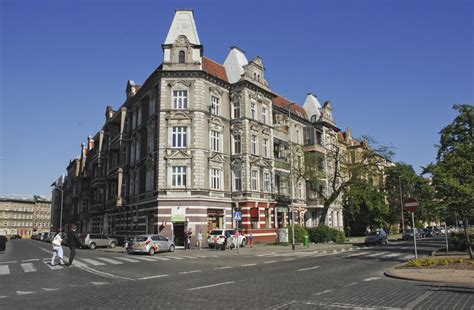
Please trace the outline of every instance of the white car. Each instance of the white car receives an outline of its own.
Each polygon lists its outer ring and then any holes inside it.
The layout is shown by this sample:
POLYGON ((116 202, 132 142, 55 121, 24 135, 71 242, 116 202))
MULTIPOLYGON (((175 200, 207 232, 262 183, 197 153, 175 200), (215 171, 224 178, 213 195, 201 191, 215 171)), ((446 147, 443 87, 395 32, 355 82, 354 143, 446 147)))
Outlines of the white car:
MULTIPOLYGON (((207 241, 210 248, 219 247, 223 250, 225 246, 226 232, 230 233, 231 238, 232 237, 233 241, 231 246, 232 248, 236 247, 237 243, 237 238, 234 238, 234 236, 236 231, 232 229, 214 229, 209 233, 207 241)), ((246 237, 244 235, 240 234, 239 233, 238 241, 239 247, 244 247, 247 243, 246 237)))

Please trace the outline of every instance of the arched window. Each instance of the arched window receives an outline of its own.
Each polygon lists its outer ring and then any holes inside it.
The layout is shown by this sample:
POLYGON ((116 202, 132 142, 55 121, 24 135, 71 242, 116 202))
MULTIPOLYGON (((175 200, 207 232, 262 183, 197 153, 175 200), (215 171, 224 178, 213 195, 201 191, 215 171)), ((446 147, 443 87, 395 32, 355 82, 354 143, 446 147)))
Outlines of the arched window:
POLYGON ((183 51, 179 51, 179 63, 185 63, 185 52, 183 51))

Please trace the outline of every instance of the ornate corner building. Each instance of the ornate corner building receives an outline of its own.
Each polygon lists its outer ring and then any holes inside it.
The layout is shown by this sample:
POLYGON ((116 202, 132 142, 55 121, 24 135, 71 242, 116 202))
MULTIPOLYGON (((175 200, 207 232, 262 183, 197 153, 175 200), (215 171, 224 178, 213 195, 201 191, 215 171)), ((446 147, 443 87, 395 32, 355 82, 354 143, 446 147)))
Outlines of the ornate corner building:
MULTIPOLYGON (((266 79, 264 65, 260 56, 249 61, 243 51, 237 47, 232 47, 224 63, 220 64, 206 57, 196 29, 193 10, 177 10, 163 46, 163 62, 140 86, 128 80, 125 102, 116 110, 109 106, 105 112, 105 123, 101 130, 82 144, 80 156, 69 163, 66 176, 62 185, 64 207, 61 223, 77 223, 80 231, 108 233, 114 235, 132 235, 158 232, 174 238, 177 245, 183 244, 185 229, 206 232, 216 228, 238 228, 254 235, 256 240, 272 242, 277 239, 278 229, 289 226, 292 210, 296 222, 311 227, 319 224, 322 205, 321 199, 306 183, 300 172, 304 169, 304 152, 309 151, 318 154, 322 171, 332 168, 325 158, 325 141, 338 141, 338 129, 333 118, 331 103, 320 104, 316 96, 309 93, 303 107, 273 92, 266 79)), ((324 220, 328 225, 343 229, 342 206, 334 205, 324 220)), ((323 176, 316 186, 327 188, 327 181, 323 176)), ((58 205, 57 192, 53 203, 58 205)))

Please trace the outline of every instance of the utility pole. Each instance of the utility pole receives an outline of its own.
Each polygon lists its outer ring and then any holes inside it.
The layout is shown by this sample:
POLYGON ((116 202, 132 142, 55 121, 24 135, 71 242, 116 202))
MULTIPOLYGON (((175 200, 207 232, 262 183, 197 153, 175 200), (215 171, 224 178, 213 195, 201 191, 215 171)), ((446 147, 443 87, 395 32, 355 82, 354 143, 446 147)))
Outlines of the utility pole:
POLYGON ((404 217, 404 216, 402 192, 401 183, 401 176, 398 176, 399 183, 400 201, 401 211, 402 229, 402 234, 406 233, 405 232, 404 217))
POLYGON ((290 208, 292 223, 292 249, 294 252, 295 248, 295 233, 294 229, 295 223, 295 219, 293 207, 293 184, 292 167, 293 159, 292 148, 291 127, 291 106, 295 104, 294 103, 290 103, 289 105, 288 103, 288 130, 289 150, 290 172, 289 171, 290 183, 289 195, 290 197, 290 208))

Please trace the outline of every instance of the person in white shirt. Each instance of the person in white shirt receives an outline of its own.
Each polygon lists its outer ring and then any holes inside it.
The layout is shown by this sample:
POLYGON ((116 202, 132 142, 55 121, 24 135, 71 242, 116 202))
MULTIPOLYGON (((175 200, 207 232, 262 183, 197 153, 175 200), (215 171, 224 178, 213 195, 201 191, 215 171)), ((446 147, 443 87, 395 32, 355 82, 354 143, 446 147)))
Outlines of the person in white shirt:
POLYGON ((197 233, 197 238, 196 245, 199 251, 200 250, 201 250, 202 243, 203 237, 202 233, 200 230, 198 234, 197 233))
POLYGON ((60 229, 52 241, 53 251, 53 255, 51 261, 51 265, 54 266, 55 264, 56 256, 58 256, 60 260, 60 264, 63 265, 65 264, 63 256, 63 252, 62 243, 63 240, 61 236, 61 231, 60 229))

